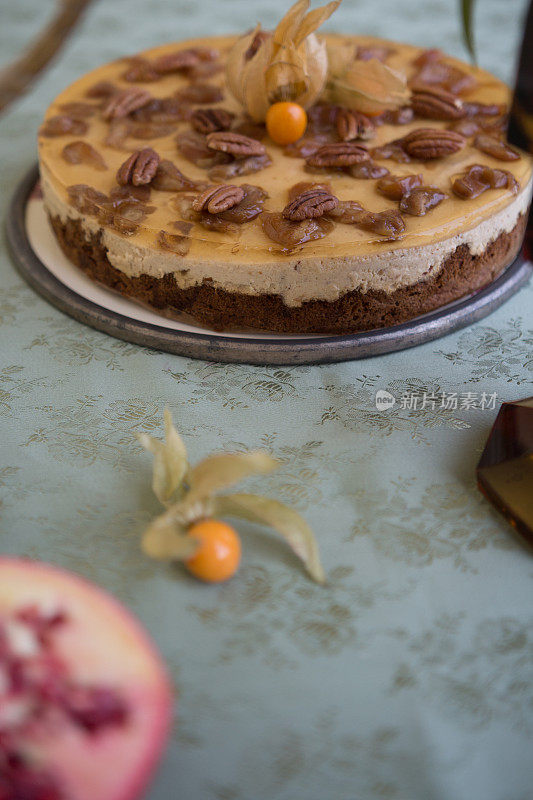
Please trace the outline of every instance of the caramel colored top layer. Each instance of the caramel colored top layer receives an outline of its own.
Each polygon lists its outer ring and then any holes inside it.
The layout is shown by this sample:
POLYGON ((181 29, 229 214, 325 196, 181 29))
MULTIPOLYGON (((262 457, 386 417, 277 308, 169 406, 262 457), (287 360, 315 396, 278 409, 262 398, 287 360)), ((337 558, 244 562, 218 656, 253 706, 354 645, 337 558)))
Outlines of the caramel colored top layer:
MULTIPOLYGON (((58 96, 47 111, 46 119, 69 112, 69 104, 81 103, 94 105, 94 114, 83 118, 88 128, 84 134, 66 134, 50 137, 39 135, 40 162, 56 196, 68 205, 67 186, 86 184, 107 195, 117 185, 116 173, 130 153, 144 147, 152 147, 162 159, 171 160, 188 178, 209 183, 206 171, 187 160, 177 149, 176 134, 192 129, 189 121, 176 122, 165 136, 148 140, 127 138, 119 150, 104 144, 110 125, 101 115, 101 100, 88 97, 87 92, 99 82, 110 82, 121 89, 144 88, 155 98, 169 97, 190 84, 190 80, 181 74, 171 73, 151 82, 130 83, 123 79, 129 59, 120 59, 95 70, 79 79, 58 96), (104 159, 106 169, 96 169, 94 165, 67 163, 62 154, 65 145, 80 140, 90 143, 104 159)), ((390 159, 377 161, 396 176, 422 173, 424 183, 443 190, 449 197, 422 217, 404 215, 406 232, 399 240, 383 242, 378 235, 347 224, 335 223, 333 229, 325 238, 298 246, 297 256, 302 260, 318 256, 357 259, 401 249, 437 244, 485 222, 514 202, 517 196, 507 189, 489 190, 474 199, 460 199, 451 192, 451 182, 473 164, 508 170, 519 183, 519 192, 529 191, 531 161, 524 153, 518 161, 503 162, 479 151, 471 138, 463 149, 447 157, 429 161, 413 160, 409 163, 398 163, 390 159)), ((301 181, 328 182, 337 199, 358 201, 367 211, 376 212, 398 208, 398 202, 382 196, 376 189, 376 180, 358 179, 343 173, 312 175, 305 168, 305 159, 286 156, 282 148, 265 136, 263 142, 273 163, 258 173, 233 178, 227 183, 259 185, 269 195, 264 206, 266 211, 281 211, 287 205, 289 188, 301 181)), ((266 237, 259 217, 230 234, 207 230, 196 224, 190 231, 189 258, 257 264, 279 262, 285 257, 276 243, 266 237)), ((175 223, 181 218, 175 206, 176 194, 152 189, 149 204, 151 210, 135 233, 125 238, 140 247, 157 247, 160 231, 176 232, 175 223)), ((509 88, 486 71, 447 57, 445 62, 456 66, 476 79, 475 87, 460 97, 467 103, 505 104, 509 102, 509 88)), ((350 42, 362 46, 386 46, 393 49, 385 63, 412 78, 415 70, 412 61, 423 52, 420 48, 366 37, 328 36, 328 41, 336 43, 350 42)), ((448 128, 449 122, 418 118, 406 125, 380 124, 372 141, 364 142, 369 148, 378 147, 421 127, 448 128)), ((235 37, 210 37, 161 46, 142 53, 142 57, 150 60, 165 54, 192 47, 218 48, 222 63, 235 37)), ((205 79, 223 90, 223 100, 208 106, 227 109, 243 119, 243 111, 226 88, 223 70, 205 79)))

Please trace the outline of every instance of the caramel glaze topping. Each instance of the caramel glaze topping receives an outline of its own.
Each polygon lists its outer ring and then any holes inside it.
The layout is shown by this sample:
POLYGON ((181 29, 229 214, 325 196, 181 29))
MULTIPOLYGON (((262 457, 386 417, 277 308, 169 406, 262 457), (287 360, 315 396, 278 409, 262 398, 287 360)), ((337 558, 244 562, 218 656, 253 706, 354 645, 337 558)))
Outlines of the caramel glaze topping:
MULTIPOLYGON (((371 118, 324 102, 309 110, 309 127, 301 141, 284 149, 270 141, 263 126, 248 121, 224 85, 224 58, 234 38, 219 37, 156 48, 137 57, 119 60, 85 76, 63 92, 49 108, 38 139, 43 173, 66 202, 123 235, 181 253, 195 248, 198 255, 225 244, 251 261, 274 258, 277 251, 290 252, 303 244, 327 237, 327 248, 335 247, 335 255, 363 255, 387 241, 391 247, 424 244, 472 227, 512 201, 514 195, 528 184, 531 173, 530 158, 508 146, 502 139, 509 90, 495 77, 439 53, 364 37, 351 37, 359 54, 378 51, 387 64, 406 73, 413 91, 413 104, 371 118), (150 183, 150 205, 135 196, 133 189, 150 183), (203 197, 213 192, 200 210, 190 197, 203 197), (131 190, 118 197, 118 185, 131 190)), ((315 244, 307 250, 312 255, 319 251, 315 244)), ((347 37, 326 37, 340 42, 347 37)))

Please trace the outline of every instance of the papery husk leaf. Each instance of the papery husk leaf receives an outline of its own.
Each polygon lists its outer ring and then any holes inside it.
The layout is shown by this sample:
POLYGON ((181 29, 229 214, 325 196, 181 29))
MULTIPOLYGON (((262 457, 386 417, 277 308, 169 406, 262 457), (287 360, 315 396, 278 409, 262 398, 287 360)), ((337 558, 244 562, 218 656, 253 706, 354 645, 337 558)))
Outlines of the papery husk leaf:
POLYGON ((181 485, 185 476, 188 466, 187 451, 184 443, 174 426, 170 411, 166 408, 164 412, 165 434, 165 441, 163 442, 145 433, 137 433, 138 440, 142 446, 154 455, 152 487, 157 498, 166 506, 174 494, 181 485))
POLYGON ((307 37, 305 44, 307 55, 307 88, 305 92, 298 97, 298 102, 305 108, 307 108, 316 102, 322 93, 326 82, 328 71, 328 57, 326 43, 319 40, 313 33, 307 37))
POLYGON ((194 555, 199 545, 198 541, 186 535, 186 526, 176 522, 169 514, 163 514, 152 522, 143 534, 142 541, 142 549, 145 554, 153 559, 164 560, 183 561, 194 555))
POLYGON ((187 481, 190 488, 185 499, 187 505, 209 497, 215 493, 231 486, 249 476, 260 474, 266 474, 278 468, 278 462, 265 452, 257 451, 255 452, 230 454, 226 453, 216 454, 203 460, 188 472, 187 481))
POLYGON ((259 122, 264 120, 270 104, 265 84, 265 75, 271 61, 273 44, 272 37, 262 43, 259 49, 252 59, 244 65, 241 78, 243 95, 243 104, 248 114, 254 121, 259 122))
POLYGON ((326 45, 327 49, 327 54, 329 73, 331 80, 341 78, 356 59, 356 47, 353 43, 347 42, 336 42, 335 45, 326 45))
POLYGON ((316 30, 334 13, 341 3, 341 0, 333 0, 325 6, 310 11, 299 26, 296 34, 294 38, 294 43, 297 48, 304 40, 308 36, 316 30))
POLYGON ((330 93, 334 102, 339 102, 346 106, 370 113, 399 107, 407 102, 410 96, 405 75, 398 72, 385 65, 376 59, 372 59, 368 61, 356 61, 339 77, 332 77, 329 84, 330 93))
POLYGON ((309 0, 298 0, 285 14, 276 27, 273 37, 276 46, 282 46, 293 41, 297 31, 304 18, 306 12, 309 7, 309 0))
POLYGON ((309 6, 308 0, 299 0, 284 16, 271 36, 263 41, 252 59, 245 60, 245 55, 259 28, 236 42, 229 53, 226 72, 228 86, 235 97, 244 107, 249 116, 256 122, 264 121, 271 103, 283 100, 289 100, 307 107, 316 101, 324 89, 328 67, 328 57, 326 47, 313 33, 338 7, 340 0, 334 0, 327 5, 306 14, 309 6))
POLYGON ((290 100, 306 92, 308 87, 308 80, 305 69, 305 59, 296 50, 293 45, 282 48, 279 54, 279 58, 272 62, 267 68, 265 74, 265 86, 269 101, 274 102, 285 100, 290 100))
POLYGON ((271 527, 283 536, 293 551, 303 563, 310 576, 318 583, 325 583, 325 575, 320 559, 317 543, 312 531, 301 515, 293 509, 279 501, 253 494, 234 494, 216 497, 213 501, 213 513, 217 516, 235 517, 271 527))
POLYGON ((237 101, 244 105, 244 96, 243 71, 250 62, 245 61, 245 55, 252 43, 255 37, 261 29, 261 25, 259 23, 252 32, 241 37, 237 41, 230 49, 226 63, 226 70, 225 74, 228 87, 237 101))

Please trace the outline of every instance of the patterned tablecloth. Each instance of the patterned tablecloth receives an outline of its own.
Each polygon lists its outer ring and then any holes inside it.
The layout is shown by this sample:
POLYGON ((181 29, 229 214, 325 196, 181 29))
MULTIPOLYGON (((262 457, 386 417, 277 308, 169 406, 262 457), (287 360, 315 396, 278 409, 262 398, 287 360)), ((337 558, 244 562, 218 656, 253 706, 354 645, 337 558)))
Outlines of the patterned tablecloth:
MULTIPOLYGON (((0 550, 45 559, 75 569, 113 591, 143 619, 166 657, 180 694, 173 740, 148 798, 157 800, 530 800, 533 791, 532 624, 532 561, 476 490, 473 471, 500 401, 532 395, 532 285, 489 318, 467 330, 413 350, 360 362, 310 368, 270 368, 208 364, 144 350, 81 326, 41 301, 18 277, 3 244, 0 260, 0 550), (315 528, 331 582, 324 589, 309 582, 284 546, 260 528, 242 526, 245 560, 238 577, 227 585, 207 589, 175 570, 145 560, 138 547, 140 531, 157 509, 149 488, 150 460, 133 439, 136 428, 160 435, 164 404, 169 406, 195 460, 215 449, 264 447, 282 461, 282 470, 260 483, 262 489, 300 508, 315 528), (397 398, 391 410, 377 411, 373 398, 380 388, 397 398)), ((96 4, 51 70, 0 122, 1 206, 4 214, 14 187, 35 158, 35 133, 46 106, 64 85, 101 62, 172 38, 232 31, 275 21, 286 4, 228 0, 110 0, 96 4)), ((380 34, 462 53, 455 3, 450 0, 346 1, 330 27, 380 34)), ((511 78, 523 2, 487 0, 477 5, 480 62, 505 79, 511 78)), ((0 53, 7 62, 50 11, 52 2, 1 0, 0 53)))

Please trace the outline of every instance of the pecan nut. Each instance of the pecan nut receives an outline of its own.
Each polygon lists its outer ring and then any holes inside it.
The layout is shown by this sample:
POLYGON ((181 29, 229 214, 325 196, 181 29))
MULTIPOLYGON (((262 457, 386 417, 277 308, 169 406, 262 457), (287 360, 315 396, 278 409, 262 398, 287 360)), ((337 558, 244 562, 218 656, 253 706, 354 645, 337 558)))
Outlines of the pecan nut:
POLYGON ((385 238, 380 240, 381 241, 398 239, 402 235, 405 230, 405 223, 399 211, 392 209, 380 212, 370 212, 366 210, 356 201, 341 201, 331 214, 332 218, 344 224, 352 224, 361 229, 385 238))
POLYGON ((100 81, 94 84, 86 91, 85 96, 89 98, 106 99, 118 91, 118 87, 112 83, 107 81, 100 81))
POLYGON ((346 170, 353 178, 360 179, 378 179, 388 175, 390 171, 385 167, 378 164, 371 160, 367 160, 358 164, 353 165, 346 170))
POLYGON ((80 119, 76 119, 68 115, 58 115, 49 118, 44 122, 39 131, 40 135, 46 137, 54 137, 68 134, 82 136, 87 132, 88 126, 86 122, 80 119))
POLYGON ((60 107, 62 113, 67 115, 76 120, 85 119, 94 116, 99 106, 91 103, 79 102, 74 101, 62 104, 60 107))
POLYGON ((401 237, 405 231, 405 223, 400 213, 397 210, 390 209, 380 212, 365 212, 357 223, 357 226, 367 231, 383 237, 383 241, 390 241, 395 240, 401 237))
POLYGON ((323 216, 337 207, 339 202, 338 199, 325 189, 315 188, 304 192, 290 202, 284 209, 282 213, 283 217, 292 221, 299 221, 323 216))
POLYGON ((391 159, 399 163, 407 163, 411 161, 411 159, 404 148, 404 138, 399 138, 388 142, 372 149, 370 152, 371 157, 378 160, 385 159, 391 159))
POLYGON ((103 171, 107 170, 107 165, 101 154, 89 143, 82 140, 77 140, 65 145, 62 151, 62 157, 67 163, 74 164, 87 164, 99 171, 103 171))
POLYGON ((107 134, 104 140, 104 144, 109 147, 118 150, 128 150, 124 145, 125 141, 131 133, 132 123, 129 118, 125 117, 126 118, 117 118, 110 121, 107 134))
POLYGON ((455 131, 461 135, 466 138, 470 138, 476 134, 480 131, 480 125, 474 119, 465 118, 458 121, 454 122, 450 124, 449 129, 455 131))
POLYGON ((498 160, 507 161, 514 161, 520 159, 520 153, 505 142, 485 134, 481 134, 474 140, 474 146, 483 152, 498 160))
POLYGON ((156 72, 160 74, 168 74, 174 72, 178 72, 186 70, 197 65, 199 61, 198 55, 194 49, 188 49, 162 55, 156 58, 153 63, 153 67, 156 72))
POLYGON ((272 161, 266 152, 263 156, 251 156, 237 159, 228 163, 217 164, 210 169, 208 173, 209 179, 215 181, 224 181, 238 176, 251 174, 262 170, 271 165, 272 161))
POLYGON ((400 125, 404 125, 413 121, 414 116, 414 112, 411 106, 403 106, 397 109, 385 111, 375 118, 375 122, 379 125, 383 124, 400 125))
POLYGON ((342 142, 322 145, 306 159, 307 166, 318 167, 345 167, 370 159, 369 153, 365 146, 356 144, 352 142, 342 142))
POLYGON ((209 149, 231 154, 237 158, 241 158, 251 156, 257 156, 266 154, 266 148, 261 142, 252 138, 232 132, 226 131, 218 131, 207 135, 207 145, 209 149))
POLYGON ((185 256, 187 254, 190 247, 190 238, 185 234, 173 234, 165 230, 161 230, 158 235, 157 240, 159 246, 163 249, 168 250, 181 256, 185 256))
POLYGON ((450 155, 459 151, 465 146, 466 142, 465 138, 456 132, 448 130, 428 128, 419 128, 409 133, 403 140, 403 147, 409 156, 422 160, 428 160, 440 158, 450 155))
POLYGON ((425 86, 429 84, 440 86, 453 94, 459 94, 475 88, 478 80, 472 75, 446 62, 442 53, 438 50, 427 50, 414 60, 413 64, 417 70, 415 78, 412 82, 412 88, 421 84, 425 86))
POLYGON ((420 186, 407 193, 401 198, 399 206, 400 211, 416 216, 423 216, 430 210, 438 205, 449 196, 437 188, 432 186, 420 186))
POLYGON ((182 103, 186 104, 201 105, 217 103, 223 99, 223 92, 218 86, 207 83, 199 83, 193 83, 177 91, 174 96, 182 103))
POLYGON ((144 140, 149 140, 167 136, 175 131, 176 129, 175 125, 170 123, 132 122, 130 129, 129 135, 133 138, 144 140))
POLYGON ((230 128, 235 115, 224 109, 210 108, 198 109, 192 114, 191 123, 194 129, 202 134, 210 134, 216 132, 225 131, 230 128))
POLYGON ((339 137, 343 142, 351 141, 355 139, 371 139, 375 132, 375 124, 370 118, 360 112, 350 109, 340 108, 337 114, 336 121, 336 126, 339 137))
POLYGON ((188 72, 201 64, 215 61, 219 55, 219 51, 209 48, 189 48, 165 54, 156 58, 153 63, 153 69, 160 74, 168 74, 174 72, 186 71, 188 72))
POLYGON ((241 187, 229 184, 209 187, 192 201, 192 208, 198 212, 206 211, 211 214, 217 214, 228 210, 236 206, 243 200, 245 193, 241 187))
POLYGON ((455 195, 463 199, 474 199, 489 189, 489 184, 481 179, 481 175, 475 171, 475 168, 471 168, 461 177, 455 179, 452 183, 452 189, 455 195))
POLYGON ((295 184, 289 188, 288 193, 289 202, 296 199, 305 192, 312 190, 321 190, 332 194, 332 189, 330 184, 326 182, 316 183, 318 182, 302 181, 295 184))
POLYGON ((288 221, 280 212, 264 212, 261 216, 261 225, 266 236, 280 246, 282 252, 288 253, 306 242, 317 240, 329 235, 334 229, 334 225, 332 221, 324 217, 312 219, 306 219, 299 222, 288 221))
POLYGON ((177 192, 194 190, 199 188, 198 184, 184 175, 170 160, 164 159, 159 162, 155 176, 152 181, 152 187, 160 191, 166 191, 177 192))
POLYGON ((467 116, 481 116, 498 117, 506 113, 506 106, 501 104, 489 104, 478 102, 464 102, 464 108, 467 116))
POLYGON ((117 172, 116 178, 118 183, 123 186, 130 184, 137 186, 146 185, 150 183, 156 174, 160 159, 159 155, 151 148, 144 148, 144 149, 136 151, 121 165, 117 172))
POLYGON ((118 92, 110 97, 102 112, 103 117, 108 120, 125 117, 134 111, 148 104, 152 98, 151 94, 146 90, 138 88, 132 88, 118 92))
POLYGON ((154 69, 152 64, 147 60, 141 57, 135 57, 131 59, 128 67, 121 77, 126 81, 132 83, 140 83, 153 82, 159 80, 160 76, 154 69))
POLYGON ((421 186, 423 182, 423 178, 422 174, 411 174, 402 177, 391 175, 386 176, 377 181, 376 187, 379 192, 391 200, 401 200, 407 194, 411 192, 416 188, 421 186))
POLYGON ((474 199, 489 189, 509 189, 514 195, 519 191, 519 183, 511 173, 505 170, 493 169, 490 167, 482 165, 471 165, 462 176, 455 179, 452 184, 453 193, 462 199, 474 199))
POLYGON ((439 86, 432 86, 422 87, 422 86, 413 92, 412 97, 412 106, 415 113, 420 117, 438 120, 450 121, 462 118, 467 114, 462 101, 451 93, 439 86))

